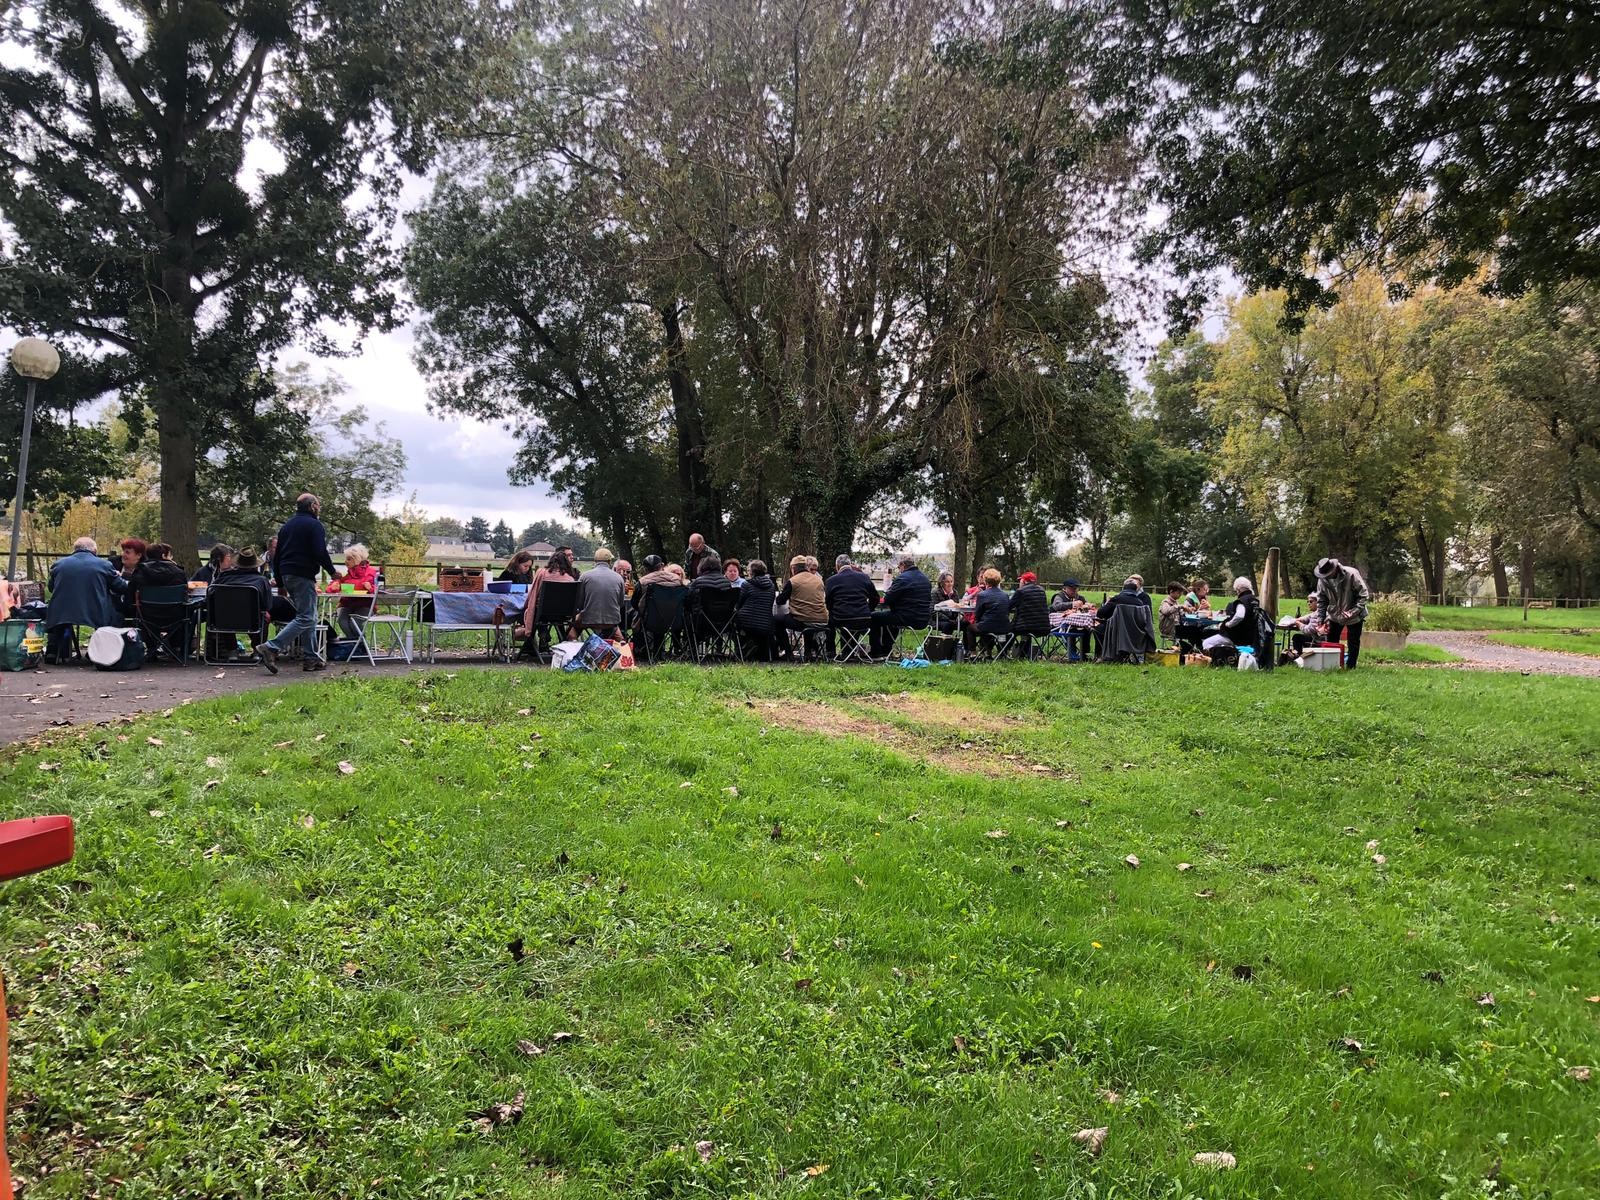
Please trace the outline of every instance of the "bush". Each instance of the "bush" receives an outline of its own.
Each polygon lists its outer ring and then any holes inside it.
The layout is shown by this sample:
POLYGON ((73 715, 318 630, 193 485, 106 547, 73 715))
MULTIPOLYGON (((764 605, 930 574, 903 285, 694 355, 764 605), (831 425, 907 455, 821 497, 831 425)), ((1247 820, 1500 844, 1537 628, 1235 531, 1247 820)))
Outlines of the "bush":
POLYGON ((1376 596, 1369 604, 1365 628, 1377 632, 1387 632, 1405 636, 1412 631, 1415 606, 1414 598, 1401 594, 1389 594, 1376 596))

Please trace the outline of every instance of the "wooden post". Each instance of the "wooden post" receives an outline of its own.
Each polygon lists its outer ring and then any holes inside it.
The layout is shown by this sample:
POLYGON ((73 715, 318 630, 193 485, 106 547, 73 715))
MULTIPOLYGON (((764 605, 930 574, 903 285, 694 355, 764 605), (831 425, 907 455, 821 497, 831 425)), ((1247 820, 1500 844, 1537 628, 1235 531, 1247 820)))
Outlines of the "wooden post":
POLYGON ((1262 583, 1263 589, 1260 599, 1262 606, 1271 620, 1276 621, 1279 598, 1279 571, 1281 555, 1279 547, 1269 547, 1262 583))

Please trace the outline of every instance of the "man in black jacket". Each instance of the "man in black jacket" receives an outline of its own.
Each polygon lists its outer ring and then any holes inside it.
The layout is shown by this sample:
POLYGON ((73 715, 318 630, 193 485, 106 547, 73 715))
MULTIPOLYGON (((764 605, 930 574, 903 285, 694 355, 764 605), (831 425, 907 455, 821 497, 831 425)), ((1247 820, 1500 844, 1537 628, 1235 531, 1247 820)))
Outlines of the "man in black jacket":
POLYGON ((1151 607, 1149 597, 1142 589, 1142 577, 1134 575, 1126 578, 1121 591, 1111 596, 1096 611, 1096 619, 1103 623, 1109 620, 1115 607, 1122 604, 1142 605, 1147 608, 1151 607))
POLYGON ((824 595, 829 614, 830 634, 830 657, 834 651, 833 629, 845 624, 857 629, 869 625, 872 613, 878 602, 878 592, 871 579, 852 563, 849 555, 840 555, 836 560, 836 573, 827 580, 824 586, 824 595))
POLYGON ((914 559, 908 556, 898 560, 899 572, 883 595, 884 609, 872 613, 871 654, 878 658, 887 657, 892 649, 897 632, 902 629, 926 629, 930 623, 932 615, 932 586, 928 578, 918 567, 914 559))
POLYGON ((295 608, 295 617, 259 649, 259 661, 273 674, 277 673, 276 660, 281 652, 300 637, 304 650, 303 671, 321 671, 326 665, 317 653, 317 573, 322 569, 332 576, 337 574, 328 552, 325 529, 319 519, 320 500, 307 492, 297 498, 295 514, 278 530, 276 551, 271 565, 279 586, 287 593, 295 608))

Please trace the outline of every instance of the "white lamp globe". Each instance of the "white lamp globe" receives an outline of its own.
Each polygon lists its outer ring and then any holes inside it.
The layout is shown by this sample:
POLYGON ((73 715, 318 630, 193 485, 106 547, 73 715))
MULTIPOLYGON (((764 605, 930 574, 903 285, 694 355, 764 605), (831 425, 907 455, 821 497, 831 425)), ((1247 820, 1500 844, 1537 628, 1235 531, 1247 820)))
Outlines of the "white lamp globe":
POLYGON ((19 340, 14 346, 10 355, 10 363, 17 374, 25 378, 43 381, 51 378, 59 371, 60 357, 56 349, 44 338, 28 337, 19 340))

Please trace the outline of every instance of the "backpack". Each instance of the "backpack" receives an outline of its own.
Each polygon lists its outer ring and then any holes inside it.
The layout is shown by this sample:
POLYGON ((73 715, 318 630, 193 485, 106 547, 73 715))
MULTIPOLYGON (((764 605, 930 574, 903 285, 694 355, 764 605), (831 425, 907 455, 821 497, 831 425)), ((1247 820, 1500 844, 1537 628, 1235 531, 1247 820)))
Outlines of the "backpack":
POLYGON ((1257 608, 1256 615, 1258 630, 1257 652, 1256 657, 1259 669, 1271 671, 1276 666, 1274 650, 1276 645, 1277 629, 1264 608, 1257 608))
POLYGON ((89 640, 86 652, 88 658, 99 671, 125 671, 138 669, 146 664, 146 650, 138 630, 133 628, 108 627, 97 628, 89 640))

